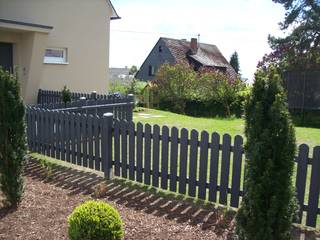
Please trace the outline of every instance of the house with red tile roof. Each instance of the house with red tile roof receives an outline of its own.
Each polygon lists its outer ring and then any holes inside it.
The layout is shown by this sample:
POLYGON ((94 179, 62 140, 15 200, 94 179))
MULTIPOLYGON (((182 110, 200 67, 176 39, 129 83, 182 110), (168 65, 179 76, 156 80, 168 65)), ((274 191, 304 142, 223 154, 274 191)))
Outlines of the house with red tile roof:
POLYGON ((229 76, 230 80, 234 80, 238 77, 235 71, 220 51, 216 45, 203 43, 199 43, 196 38, 192 38, 191 41, 167 38, 161 37, 151 51, 140 68, 135 77, 140 80, 145 81, 150 81, 155 79, 156 73, 160 66, 165 63, 174 64, 188 64, 196 71, 204 68, 205 69, 220 71, 229 76))

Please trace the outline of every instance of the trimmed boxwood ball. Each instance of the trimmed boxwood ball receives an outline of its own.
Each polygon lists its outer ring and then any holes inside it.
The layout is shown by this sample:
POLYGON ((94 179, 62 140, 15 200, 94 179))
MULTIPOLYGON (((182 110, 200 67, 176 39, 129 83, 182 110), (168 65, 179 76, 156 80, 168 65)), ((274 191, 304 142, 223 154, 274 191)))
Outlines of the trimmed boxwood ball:
POLYGON ((117 210, 108 204, 104 202, 100 201, 88 201, 75 208, 71 215, 68 218, 69 229, 68 230, 69 238, 72 240, 118 240, 122 238, 124 234, 123 229, 123 223, 121 218, 117 210))

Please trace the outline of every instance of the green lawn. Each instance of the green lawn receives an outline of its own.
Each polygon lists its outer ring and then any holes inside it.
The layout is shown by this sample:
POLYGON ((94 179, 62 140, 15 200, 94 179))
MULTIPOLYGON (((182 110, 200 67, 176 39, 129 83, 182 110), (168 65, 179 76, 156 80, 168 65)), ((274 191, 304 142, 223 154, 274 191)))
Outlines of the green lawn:
MULTIPOLYGON (((200 131, 205 130, 210 133, 215 131, 221 134, 228 133, 233 136, 237 135, 243 135, 244 127, 244 121, 240 119, 200 118, 192 117, 179 114, 151 109, 143 109, 143 111, 137 112, 134 113, 134 122, 148 123, 152 125, 156 124, 160 125, 175 126, 180 129, 183 128, 192 129, 196 129, 200 131), (142 115, 144 114, 151 114, 149 115, 142 115)), ((300 144, 305 143, 312 147, 320 144, 320 129, 314 128, 296 127, 296 133, 297 143, 300 144)))

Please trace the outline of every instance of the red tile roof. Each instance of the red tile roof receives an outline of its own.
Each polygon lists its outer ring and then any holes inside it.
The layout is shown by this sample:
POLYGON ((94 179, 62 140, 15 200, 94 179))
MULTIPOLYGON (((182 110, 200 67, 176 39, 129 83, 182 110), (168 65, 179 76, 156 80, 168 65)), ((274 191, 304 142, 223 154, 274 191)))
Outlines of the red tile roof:
POLYGON ((202 43, 198 43, 198 49, 196 53, 192 53, 190 46, 190 42, 185 40, 181 40, 168 38, 160 38, 163 40, 175 59, 177 63, 185 63, 189 64, 188 57, 205 67, 219 67, 217 68, 225 67, 227 73, 232 80, 236 79, 237 75, 235 71, 216 46, 214 45, 202 43))

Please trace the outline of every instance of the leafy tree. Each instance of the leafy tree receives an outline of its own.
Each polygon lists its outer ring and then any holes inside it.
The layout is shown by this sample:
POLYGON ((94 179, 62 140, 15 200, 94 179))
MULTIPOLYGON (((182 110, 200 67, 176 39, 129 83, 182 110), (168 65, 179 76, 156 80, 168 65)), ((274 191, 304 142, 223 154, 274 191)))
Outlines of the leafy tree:
POLYGON ((197 81, 196 78, 197 74, 189 65, 181 64, 171 65, 165 62, 159 69, 156 77, 155 84, 158 89, 160 100, 172 102, 173 106, 173 112, 184 113, 187 99, 192 99, 195 95, 196 85, 197 81))
POLYGON ((134 65, 130 68, 129 73, 131 75, 135 75, 135 74, 138 70, 136 66, 134 65))
POLYGON ((231 117, 231 109, 233 105, 237 103, 238 98, 240 97, 241 91, 245 88, 245 84, 239 80, 234 81, 230 82, 227 76, 220 72, 208 71, 210 72, 201 72, 200 76, 198 81, 199 85, 197 88, 199 92, 198 91, 197 97, 201 100, 206 102, 211 101, 217 102, 223 106, 227 117, 231 117))
POLYGON ((231 56, 230 60, 230 64, 234 69, 237 74, 239 74, 240 70, 239 60, 238 55, 239 54, 235 51, 231 56))
POLYGON ((247 102, 245 109, 245 117, 246 121, 245 132, 247 140, 245 147, 247 169, 245 179, 245 195, 237 216, 237 229, 240 239, 251 240, 285 240, 290 239, 290 231, 296 208, 296 203, 294 195, 294 189, 292 185, 292 177, 294 164, 295 142, 295 132, 289 116, 284 91, 281 85, 280 75, 272 65, 268 70, 258 70, 255 76, 252 93, 247 102))
POLYGON ((25 108, 22 100, 20 96, 20 89, 16 75, 5 71, 0 66, 0 146, 0 187, 6 198, 6 204, 12 205, 16 205, 20 202, 23 190, 23 182, 22 173, 26 150, 26 142, 24 118, 25 108))
POLYGON ((293 30, 285 38, 279 37, 269 36, 268 40, 269 44, 273 51, 269 54, 265 55, 262 61, 257 66, 267 66, 271 64, 277 64, 283 70, 297 70, 320 69, 320 2, 317 0, 273 0, 274 2, 282 4, 286 10, 286 15, 284 21, 280 24, 280 28, 284 31, 293 30))

